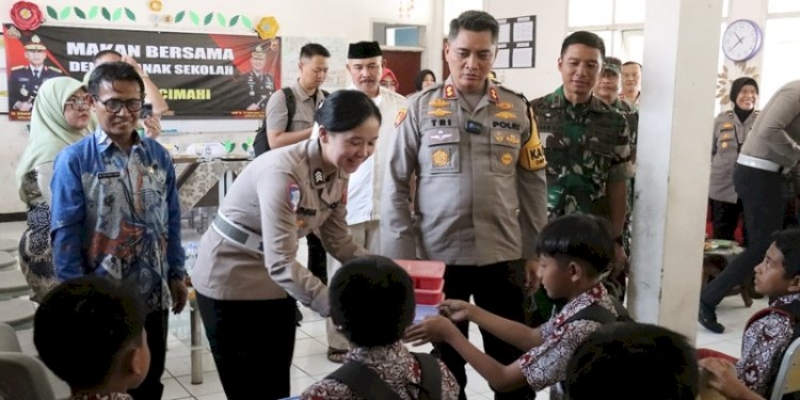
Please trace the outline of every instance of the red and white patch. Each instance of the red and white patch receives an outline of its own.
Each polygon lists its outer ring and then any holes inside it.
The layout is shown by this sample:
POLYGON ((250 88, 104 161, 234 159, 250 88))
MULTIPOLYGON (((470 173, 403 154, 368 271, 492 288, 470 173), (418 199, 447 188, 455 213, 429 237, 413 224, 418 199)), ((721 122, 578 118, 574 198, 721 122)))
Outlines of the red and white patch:
POLYGON ((406 117, 407 115, 407 111, 406 109, 403 109, 399 110, 396 116, 395 123, 395 127, 398 127, 406 117))
POLYGON ((293 212, 297 210, 299 206, 301 197, 301 191, 299 185, 295 182, 290 182, 287 187, 287 198, 290 208, 293 212))

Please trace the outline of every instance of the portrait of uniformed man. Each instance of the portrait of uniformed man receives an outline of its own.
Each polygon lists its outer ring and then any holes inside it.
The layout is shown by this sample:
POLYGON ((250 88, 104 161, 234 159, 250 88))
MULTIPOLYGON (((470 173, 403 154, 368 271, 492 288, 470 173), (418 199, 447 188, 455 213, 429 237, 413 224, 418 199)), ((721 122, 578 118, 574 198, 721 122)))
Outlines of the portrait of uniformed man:
POLYGON ((27 112, 31 110, 39 88, 44 81, 49 78, 61 76, 62 72, 60 69, 50 66, 44 64, 47 57, 46 47, 42 42, 38 35, 33 34, 30 38, 25 41, 24 48, 25 50, 24 55, 29 64, 12 67, 9 84, 9 93, 11 108, 13 110, 27 112))
POLYGON ((266 71, 267 61, 267 53, 268 49, 259 44, 252 53, 250 58, 251 68, 250 72, 240 78, 240 82, 244 85, 244 98, 246 99, 243 105, 245 110, 252 111, 264 110, 270 96, 275 92, 276 88, 274 77, 266 71))

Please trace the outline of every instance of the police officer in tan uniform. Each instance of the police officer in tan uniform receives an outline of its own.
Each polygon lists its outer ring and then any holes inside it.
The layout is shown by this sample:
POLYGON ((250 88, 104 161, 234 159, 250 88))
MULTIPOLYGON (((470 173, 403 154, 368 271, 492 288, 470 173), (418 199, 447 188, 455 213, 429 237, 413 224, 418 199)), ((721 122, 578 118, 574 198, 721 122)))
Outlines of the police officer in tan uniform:
MULTIPOLYGON (((485 12, 467 11, 452 21, 445 51, 451 75, 444 83, 430 87, 409 100, 408 109, 397 114, 396 142, 390 151, 383 191, 381 229, 382 254, 392 258, 438 260, 446 263, 444 290, 446 298, 468 300, 473 294, 477 305, 491 312, 516 321, 524 321, 523 258, 535 268, 535 240, 546 219, 545 162, 538 133, 529 116, 527 104, 523 96, 496 84, 487 78, 495 58, 499 27, 497 21, 485 12), (415 224, 409 210, 410 180, 416 174, 417 191, 414 201, 415 224)), ((523 352, 484 332, 484 350, 502 364, 508 364, 518 358, 523 352)), ((466 376, 463 359, 449 346, 436 346, 443 361, 454 374, 461 387, 461 398, 465 398, 466 376)), ((498 399, 533 397, 530 388, 526 387, 515 392, 496 395, 498 399)), ((467 335, 467 323, 458 326, 467 335)))
POLYGON ((713 132, 712 159, 709 193, 713 219, 713 237, 717 239, 734 240, 734 233, 738 225, 739 218, 742 214, 742 206, 734 188, 733 173, 740 150, 759 112, 754 108, 758 98, 758 85, 754 79, 747 77, 735 79, 731 86, 730 99, 733 104, 733 109, 719 114, 715 119, 713 132))
POLYGON ((329 96, 314 115, 320 137, 271 151, 256 159, 241 173, 220 206, 216 219, 201 240, 192 280, 197 292, 198 303, 223 387, 228 399, 282 398, 290 395, 290 369, 295 339, 295 304, 289 295, 324 316, 329 314, 327 288, 296 260, 298 238, 315 231, 329 252, 343 262, 368 252, 353 242, 346 228, 346 194, 349 176, 371 155, 378 137, 381 118, 379 110, 367 96, 360 92, 345 90, 329 96))
POLYGON ((764 255, 772 242, 771 234, 783 228, 786 204, 786 180, 793 176, 796 185, 800 178, 798 163, 800 159, 800 80, 787 83, 777 90, 757 117, 740 151, 734 168, 733 179, 735 190, 742 203, 748 239, 748 247, 728 264, 721 274, 704 287, 701 293, 698 320, 705 328, 715 333, 722 333, 725 327, 716 320, 716 308, 730 289, 753 277, 755 267, 764 259, 764 255))

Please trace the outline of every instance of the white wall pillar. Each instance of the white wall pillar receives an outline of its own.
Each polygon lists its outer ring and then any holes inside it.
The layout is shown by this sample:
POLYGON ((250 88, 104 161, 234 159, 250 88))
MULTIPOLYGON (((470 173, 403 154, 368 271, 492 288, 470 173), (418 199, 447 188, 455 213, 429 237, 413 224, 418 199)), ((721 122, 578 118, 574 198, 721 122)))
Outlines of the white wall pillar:
POLYGON ((643 83, 640 113, 636 191, 637 200, 634 215, 633 263, 629 284, 629 309, 638 321, 659 324, 681 333, 693 340, 696 334, 705 221, 709 178, 713 106, 712 102, 696 100, 714 98, 719 37, 719 24, 722 7, 721 0, 648 0, 646 6, 643 83))
POLYGON ((447 28, 443 25, 444 11, 444 0, 433 0, 431 5, 432 9, 431 16, 431 20, 427 27, 426 34, 426 50, 424 54, 424 58, 422 63, 423 69, 430 69, 436 74, 439 81, 443 81, 444 78, 438 76, 442 70, 443 59, 442 55, 443 49, 443 38, 445 37, 447 28))

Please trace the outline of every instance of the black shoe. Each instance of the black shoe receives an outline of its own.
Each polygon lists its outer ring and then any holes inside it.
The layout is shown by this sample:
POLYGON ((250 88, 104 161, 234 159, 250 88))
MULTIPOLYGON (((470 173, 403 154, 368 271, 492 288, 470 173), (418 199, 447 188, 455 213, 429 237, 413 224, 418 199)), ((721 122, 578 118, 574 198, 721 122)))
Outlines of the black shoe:
POLYGON ((725 327, 717 321, 717 317, 714 309, 705 306, 701 304, 700 307, 698 320, 700 324, 708 330, 714 333, 720 334, 724 332, 725 327))

